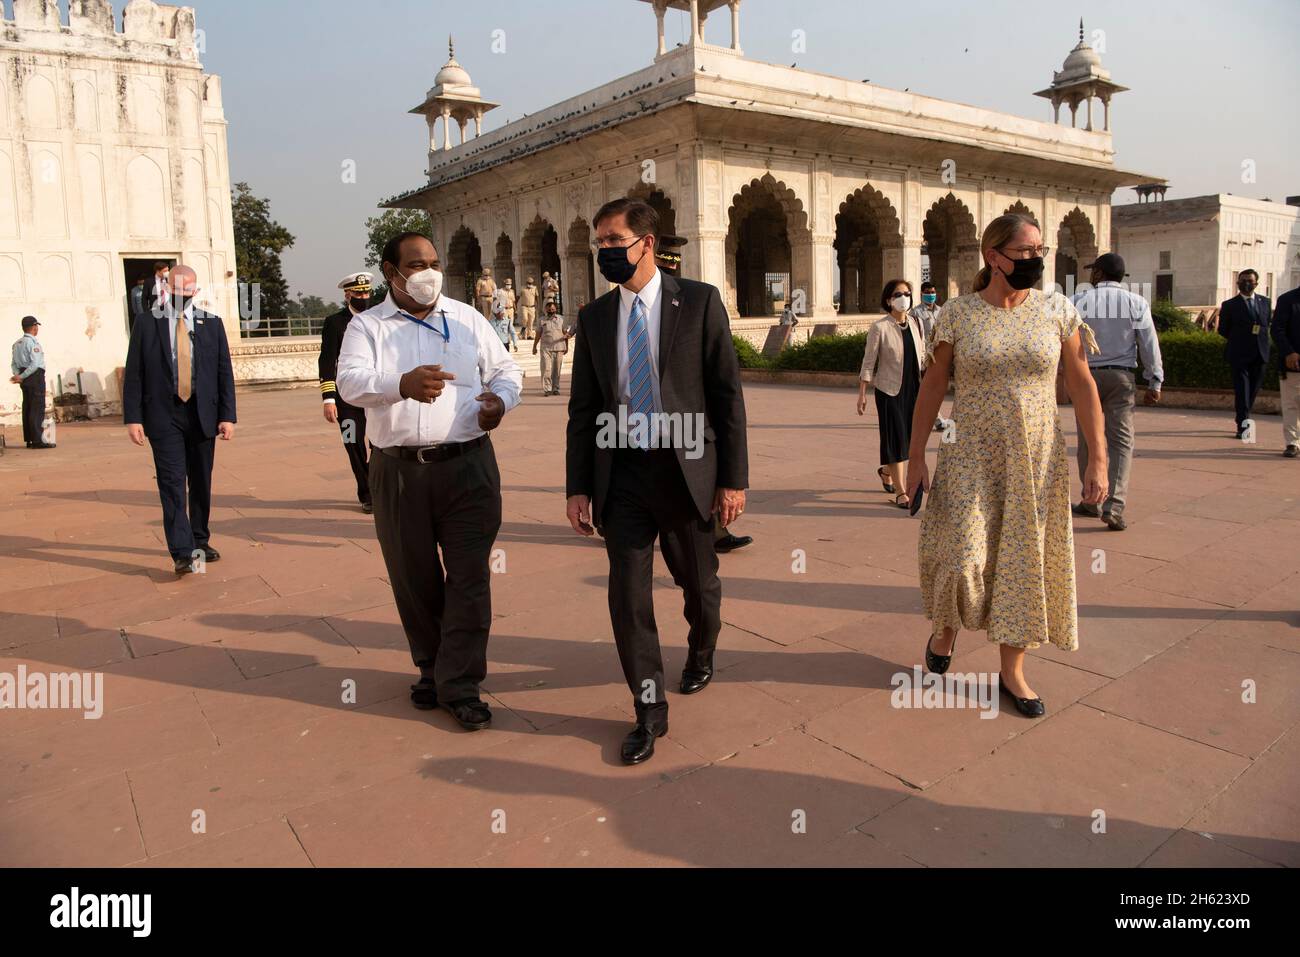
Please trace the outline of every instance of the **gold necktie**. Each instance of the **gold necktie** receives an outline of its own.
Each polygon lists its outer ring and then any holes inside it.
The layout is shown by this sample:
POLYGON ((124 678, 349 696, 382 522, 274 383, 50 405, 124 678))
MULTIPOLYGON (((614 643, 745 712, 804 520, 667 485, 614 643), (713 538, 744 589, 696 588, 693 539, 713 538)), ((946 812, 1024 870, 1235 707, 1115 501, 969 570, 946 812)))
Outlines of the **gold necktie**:
POLYGON ((186 402, 191 398, 192 390, 192 371, 191 348, 188 331, 185 324, 183 315, 178 315, 176 327, 177 361, 177 393, 180 399, 186 402))

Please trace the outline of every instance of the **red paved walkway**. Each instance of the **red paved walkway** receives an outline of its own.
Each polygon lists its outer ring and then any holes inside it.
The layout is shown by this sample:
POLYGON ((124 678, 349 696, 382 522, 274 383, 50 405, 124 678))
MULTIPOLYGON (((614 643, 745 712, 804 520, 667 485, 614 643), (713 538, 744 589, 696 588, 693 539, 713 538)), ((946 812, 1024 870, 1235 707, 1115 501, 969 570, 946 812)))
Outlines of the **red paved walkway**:
MULTIPOLYGON (((1051 710, 1041 722, 965 709, 894 709, 890 677, 917 664, 927 633, 915 588, 916 521, 888 505, 873 475, 877 441, 872 420, 856 418, 850 391, 750 386, 753 493, 742 525, 757 544, 726 557, 719 679, 701 696, 672 698, 672 730, 649 765, 625 769, 616 756, 631 713, 606 618, 604 550, 571 534, 563 518, 563 401, 530 395, 495 437, 505 486, 504 573, 495 578, 491 669, 492 731, 463 734, 444 712, 415 712, 406 698, 412 672, 369 519, 351 506, 346 459, 311 390, 242 394, 239 438, 218 448, 213 542, 225 559, 182 582, 169 573, 148 451, 129 446, 117 421, 60 427, 57 452, 14 450, 0 460, 0 672, 94 670, 105 673, 105 716, 93 721, 71 711, 0 711, 0 863, 339 865, 404 864, 1251 865, 1300 864, 1300 464, 1280 457, 1279 419, 1262 417, 1259 446, 1234 443, 1228 414, 1143 409, 1127 533, 1109 533, 1097 522, 1077 522, 1082 650, 1070 655, 1042 649, 1030 675, 1051 710), (1105 574, 1091 573, 1096 548, 1105 549, 1105 574), (796 548, 806 554, 806 573, 791 572, 796 548), (1243 682, 1254 682, 1255 703, 1243 703, 1243 682)), ((671 677, 681 668, 684 640, 680 606, 662 568, 657 608, 671 677)), ((997 652, 976 635, 962 635, 953 671, 995 672, 997 652)))

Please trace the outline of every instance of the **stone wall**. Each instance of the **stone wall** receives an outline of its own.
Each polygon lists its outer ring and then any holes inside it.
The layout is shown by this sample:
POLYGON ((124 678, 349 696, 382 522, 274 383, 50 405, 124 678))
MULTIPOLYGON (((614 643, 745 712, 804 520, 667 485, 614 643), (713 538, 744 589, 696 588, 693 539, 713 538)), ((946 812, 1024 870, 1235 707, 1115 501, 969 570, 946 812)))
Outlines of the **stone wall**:
MULTIPOLYGON (((237 340, 238 309, 233 292, 234 253, 226 131, 219 78, 204 74, 199 60, 204 40, 191 8, 131 0, 119 31, 109 0, 72 0, 68 25, 60 24, 59 4, 53 0, 13 0, 14 18, 0 27, 0 323, 0 346, 5 347, 20 334, 19 317, 32 313, 40 319, 51 384, 57 374, 72 382, 80 370, 94 412, 120 410, 116 372, 125 358, 128 334, 125 260, 176 260, 195 267, 208 307, 224 318, 231 341, 237 340)), ((0 421, 13 421, 21 400, 19 389, 6 378, 0 385, 0 421)))

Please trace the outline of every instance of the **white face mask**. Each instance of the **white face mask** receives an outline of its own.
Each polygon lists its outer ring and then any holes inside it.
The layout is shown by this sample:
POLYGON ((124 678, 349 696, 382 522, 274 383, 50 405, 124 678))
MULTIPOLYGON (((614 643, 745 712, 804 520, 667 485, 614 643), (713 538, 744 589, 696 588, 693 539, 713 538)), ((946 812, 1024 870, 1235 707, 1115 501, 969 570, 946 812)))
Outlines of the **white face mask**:
POLYGON ((891 298, 891 303, 894 309, 899 312, 907 312, 911 305, 911 300, 909 296, 901 295, 891 298))
POLYGON ((423 306, 433 306, 439 298, 444 275, 438 270, 429 267, 408 277, 403 275, 399 270, 395 270, 405 281, 406 287, 405 291, 413 300, 423 306))

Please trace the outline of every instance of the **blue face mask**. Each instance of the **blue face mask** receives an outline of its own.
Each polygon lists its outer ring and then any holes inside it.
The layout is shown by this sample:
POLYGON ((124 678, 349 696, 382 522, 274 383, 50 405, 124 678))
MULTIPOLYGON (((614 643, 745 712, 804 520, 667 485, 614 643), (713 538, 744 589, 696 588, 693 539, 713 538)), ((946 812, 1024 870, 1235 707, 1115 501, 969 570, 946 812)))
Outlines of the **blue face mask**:
POLYGON ((937 300, 937 294, 933 293, 923 293, 921 297, 923 303, 930 305, 934 304, 937 300))

